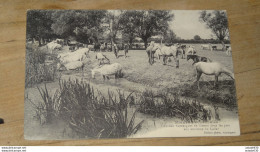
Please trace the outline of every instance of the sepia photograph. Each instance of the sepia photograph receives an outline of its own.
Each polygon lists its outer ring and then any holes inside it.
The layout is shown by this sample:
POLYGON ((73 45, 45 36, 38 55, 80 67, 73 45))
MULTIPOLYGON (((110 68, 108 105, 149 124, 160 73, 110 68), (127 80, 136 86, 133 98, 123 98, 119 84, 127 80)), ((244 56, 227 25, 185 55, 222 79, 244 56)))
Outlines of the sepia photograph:
POLYGON ((239 136, 240 132, 234 72, 232 58, 232 50, 228 25, 228 17, 225 10, 27 10, 26 31, 25 81, 24 106, 24 138, 30 140, 98 139, 109 138, 138 138, 171 137, 218 136, 239 136))

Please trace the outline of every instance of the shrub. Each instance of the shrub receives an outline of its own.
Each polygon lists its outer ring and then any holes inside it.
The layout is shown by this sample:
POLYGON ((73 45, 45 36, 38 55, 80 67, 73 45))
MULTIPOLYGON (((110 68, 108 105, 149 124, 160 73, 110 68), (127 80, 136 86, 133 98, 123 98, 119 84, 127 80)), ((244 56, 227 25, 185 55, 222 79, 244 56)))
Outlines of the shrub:
POLYGON ((167 93, 169 92, 163 93, 159 93, 155 94, 154 92, 146 90, 141 96, 141 103, 139 108, 137 109, 142 113, 149 114, 158 117, 164 116, 173 117, 179 118, 187 122, 207 121, 211 120, 212 116, 211 117, 210 111, 206 110, 203 105, 196 101, 189 102, 185 100, 181 101, 177 94, 167 93))
POLYGON ((25 87, 30 87, 36 84, 43 82, 50 81, 54 81, 57 76, 55 75, 57 74, 56 70, 57 66, 55 63, 47 65, 45 63, 46 55, 47 54, 42 51, 41 52, 38 48, 28 47, 27 46, 26 60, 25 81, 25 87))
POLYGON ((202 87, 199 89, 197 89, 197 85, 195 84, 191 84, 193 85, 186 84, 177 88, 169 88, 168 91, 173 93, 174 92, 179 91, 181 96, 182 96, 194 98, 203 98, 215 103, 219 103, 229 107, 231 108, 233 107, 237 107, 236 92, 235 88, 234 81, 224 80, 226 81, 219 82, 218 87, 215 87, 211 85, 207 82, 200 82, 202 87))

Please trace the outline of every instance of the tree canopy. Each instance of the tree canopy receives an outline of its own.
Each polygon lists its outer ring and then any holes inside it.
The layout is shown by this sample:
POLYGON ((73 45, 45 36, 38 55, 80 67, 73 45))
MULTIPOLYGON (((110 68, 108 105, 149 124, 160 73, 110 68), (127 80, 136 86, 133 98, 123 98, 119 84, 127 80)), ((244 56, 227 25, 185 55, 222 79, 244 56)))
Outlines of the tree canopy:
POLYGON ((201 40, 201 37, 199 35, 195 35, 194 38, 194 40, 201 40))
POLYGON ((206 26, 211 29, 214 34, 218 39, 218 40, 222 42, 224 49, 224 39, 229 36, 228 25, 227 15, 225 11, 221 11, 217 10, 212 12, 202 11, 200 15, 200 21, 206 23, 206 26))

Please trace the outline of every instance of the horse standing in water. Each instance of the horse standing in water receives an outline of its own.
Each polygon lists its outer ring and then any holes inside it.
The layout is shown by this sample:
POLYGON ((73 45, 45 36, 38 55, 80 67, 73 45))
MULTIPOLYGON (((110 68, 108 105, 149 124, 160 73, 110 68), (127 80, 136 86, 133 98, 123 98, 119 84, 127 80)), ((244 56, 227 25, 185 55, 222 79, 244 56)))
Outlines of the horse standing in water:
POLYGON ((234 79, 234 74, 229 70, 221 64, 217 62, 198 62, 194 64, 195 68, 197 72, 197 78, 196 82, 197 82, 198 89, 200 89, 199 84, 199 80, 202 74, 203 73, 207 75, 215 75, 215 79, 214 86, 216 86, 218 81, 218 76, 222 74, 220 73, 223 73, 229 76, 234 80, 235 78, 234 79))

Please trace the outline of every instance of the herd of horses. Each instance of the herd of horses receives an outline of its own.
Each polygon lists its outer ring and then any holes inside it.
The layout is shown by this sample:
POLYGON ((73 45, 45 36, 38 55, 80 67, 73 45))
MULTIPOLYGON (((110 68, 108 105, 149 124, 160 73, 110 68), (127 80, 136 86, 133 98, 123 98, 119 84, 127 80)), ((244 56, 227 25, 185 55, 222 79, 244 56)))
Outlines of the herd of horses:
MULTIPOLYGON (((148 58, 148 64, 153 65, 155 61, 154 59, 157 58, 160 63, 160 59, 162 56, 163 61, 163 65, 166 65, 172 56, 176 63, 176 68, 179 68, 179 58, 190 60, 190 59, 193 60, 193 64, 191 64, 195 67, 197 74, 197 80, 196 80, 198 88, 199 88, 199 80, 201 76, 203 73, 207 75, 214 75, 215 77, 215 81, 214 85, 217 85, 218 80, 218 76, 222 73, 223 73, 234 79, 234 74, 224 66, 221 64, 217 62, 213 61, 207 57, 200 56, 196 54, 196 51, 193 46, 191 46, 187 47, 186 45, 176 44, 171 46, 167 46, 158 44, 151 42, 147 48, 146 51, 148 58)), ((112 49, 112 50, 115 54, 116 58, 118 58, 118 54, 119 50, 124 50, 125 52, 125 58, 127 54, 129 49, 129 45, 127 44, 122 47, 124 48, 118 49, 118 48, 116 44, 115 43, 112 49)), ((107 59, 109 62, 109 59, 98 54, 95 59, 107 59)), ((100 50, 105 48, 105 46, 103 46, 100 50)))
POLYGON ((179 57, 177 56, 181 55, 181 58, 185 58, 185 54, 187 49, 187 61, 191 59, 193 60, 193 64, 196 70, 197 74, 197 80, 196 80, 198 88, 200 88, 199 85, 199 80, 201 76, 203 73, 207 75, 214 75, 215 79, 214 86, 217 86, 218 79, 218 75, 219 76, 223 73, 230 77, 234 80, 234 74, 223 65, 218 62, 213 61, 207 57, 204 57, 196 55, 196 52, 193 46, 189 46, 189 48, 186 48, 186 45, 176 44, 171 46, 167 46, 156 44, 154 42, 150 42, 152 43, 147 47, 146 51, 148 56, 148 61, 151 65, 154 63, 154 59, 156 55, 160 63, 160 58, 162 55, 163 61, 163 65, 166 65, 169 57, 173 57, 176 63, 176 68, 179 68, 179 57))
MULTIPOLYGON (((199 89, 199 80, 202 74, 203 73, 207 75, 215 75, 215 85, 217 84, 218 80, 218 76, 222 73, 223 73, 229 76, 233 79, 234 79, 234 74, 221 64, 210 59, 209 58, 200 56, 196 54, 196 49, 195 51, 194 46, 189 46, 178 44, 179 43, 169 46, 164 45, 155 43, 153 41, 147 46, 146 51, 148 58, 148 64, 153 65, 155 61, 154 59, 157 58, 159 62, 162 57, 163 61, 163 65, 167 65, 167 64, 171 59, 172 56, 176 63, 176 68, 180 68, 179 62, 179 58, 190 60, 190 59, 193 60, 193 64, 191 64, 195 67, 197 74, 197 80, 196 80, 199 89)), ((92 45, 87 46, 91 51, 91 49, 95 52, 99 52, 102 54, 96 54, 96 59, 100 60, 99 61, 99 65, 106 60, 110 63, 110 61, 106 56, 101 53, 103 51, 108 51, 113 52, 116 58, 119 58, 119 52, 120 50, 124 50, 125 59, 127 56, 127 54, 130 48, 130 44, 123 44, 119 45, 115 43, 110 44, 106 43, 101 44, 97 43, 92 45)))

